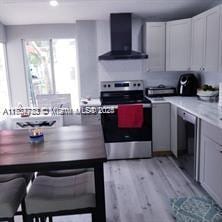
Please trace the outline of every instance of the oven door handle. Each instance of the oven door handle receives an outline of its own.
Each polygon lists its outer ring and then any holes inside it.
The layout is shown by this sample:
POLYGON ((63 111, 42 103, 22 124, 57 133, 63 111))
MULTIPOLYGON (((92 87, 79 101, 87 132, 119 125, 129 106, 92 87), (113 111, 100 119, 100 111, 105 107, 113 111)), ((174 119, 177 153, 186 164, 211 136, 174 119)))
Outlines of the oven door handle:
MULTIPOLYGON (((102 105, 102 108, 109 108, 114 109, 112 108, 117 109, 118 109, 118 105, 102 105)), ((142 104, 143 106, 143 108, 150 108, 153 106, 150 104, 142 104)), ((124 105, 136 105, 134 104, 121 104, 124 105)), ((140 104, 135 104, 138 105, 140 104)))

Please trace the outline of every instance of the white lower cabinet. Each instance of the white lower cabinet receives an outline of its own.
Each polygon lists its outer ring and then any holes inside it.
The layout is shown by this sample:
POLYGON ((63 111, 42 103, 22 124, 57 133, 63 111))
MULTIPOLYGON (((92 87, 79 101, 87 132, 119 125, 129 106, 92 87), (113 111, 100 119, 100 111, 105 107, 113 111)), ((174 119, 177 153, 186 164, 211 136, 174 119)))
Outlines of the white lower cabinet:
MULTIPOLYGON (((201 131, 201 137, 200 160, 200 182, 201 184, 208 193, 216 200, 218 204, 222 207, 222 144, 218 139, 218 132, 220 133, 220 129, 209 124, 204 122, 202 125, 201 131), (207 132, 212 131, 209 133, 207 132)), ((222 137, 222 131, 221 133, 221 139, 222 137)))
POLYGON ((170 104, 168 103, 158 103, 152 105, 152 134, 153 152, 168 151, 170 151, 170 104))
POLYGON ((99 114, 92 115, 94 114, 89 115, 85 114, 87 115, 81 115, 81 121, 82 125, 101 125, 101 115, 99 114))

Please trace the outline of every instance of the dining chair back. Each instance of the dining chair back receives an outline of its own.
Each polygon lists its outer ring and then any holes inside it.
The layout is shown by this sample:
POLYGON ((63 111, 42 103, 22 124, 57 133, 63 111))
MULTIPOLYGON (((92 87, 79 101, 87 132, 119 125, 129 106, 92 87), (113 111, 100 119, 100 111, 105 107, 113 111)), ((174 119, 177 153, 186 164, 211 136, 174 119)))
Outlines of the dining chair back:
POLYGON ((25 222, 26 220, 26 212, 24 199, 26 194, 26 183, 24 178, 17 178, 12 180, 5 182, 0 183, 0 221, 3 221, 14 222, 14 217, 18 209, 20 204, 22 203, 23 217, 23 221, 25 222))

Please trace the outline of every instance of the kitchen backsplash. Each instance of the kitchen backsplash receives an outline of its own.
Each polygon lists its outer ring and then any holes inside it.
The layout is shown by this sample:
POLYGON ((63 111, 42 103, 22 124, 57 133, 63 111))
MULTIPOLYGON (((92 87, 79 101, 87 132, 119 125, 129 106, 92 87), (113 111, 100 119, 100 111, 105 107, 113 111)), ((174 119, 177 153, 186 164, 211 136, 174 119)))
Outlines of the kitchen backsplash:
POLYGON ((201 74, 200 72, 201 82, 202 86, 204 84, 210 84, 215 86, 219 86, 219 83, 222 82, 222 73, 210 72, 202 72, 201 74))
POLYGON ((108 81, 129 80, 143 80, 145 86, 156 86, 162 84, 169 86, 177 86, 177 85, 180 75, 184 73, 185 72, 142 72, 137 69, 135 69, 136 67, 135 63, 129 66, 124 66, 121 68, 117 68, 117 64, 109 63, 111 64, 106 64, 106 69, 108 65, 111 68, 108 70, 104 70, 104 66, 102 67, 103 71, 99 73, 99 80, 102 81, 108 81))

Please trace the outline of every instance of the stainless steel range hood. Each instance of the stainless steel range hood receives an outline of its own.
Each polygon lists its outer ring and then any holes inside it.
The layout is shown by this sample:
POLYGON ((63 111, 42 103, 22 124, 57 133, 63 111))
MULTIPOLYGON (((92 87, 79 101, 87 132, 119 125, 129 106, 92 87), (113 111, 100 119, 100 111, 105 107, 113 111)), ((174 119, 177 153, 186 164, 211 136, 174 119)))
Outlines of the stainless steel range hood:
POLYGON ((115 14, 111 14, 110 16, 111 34, 111 51, 99 56, 99 60, 116 60, 135 59, 147 59, 148 55, 144 53, 135 51, 132 50, 132 14, 130 13, 119 13, 115 14))

